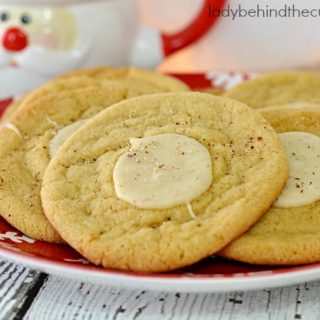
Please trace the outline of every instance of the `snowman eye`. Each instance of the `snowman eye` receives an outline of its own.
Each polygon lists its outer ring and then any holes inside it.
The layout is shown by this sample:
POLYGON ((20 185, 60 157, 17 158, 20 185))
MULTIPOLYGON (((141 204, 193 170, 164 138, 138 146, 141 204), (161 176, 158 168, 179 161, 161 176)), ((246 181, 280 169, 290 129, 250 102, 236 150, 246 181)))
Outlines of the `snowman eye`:
POLYGON ((6 12, 1 12, 0 15, 0 20, 1 22, 5 22, 9 20, 9 14, 6 12))
POLYGON ((32 20, 31 16, 27 14, 23 14, 20 19, 22 24, 28 25, 29 24, 33 21, 32 20))

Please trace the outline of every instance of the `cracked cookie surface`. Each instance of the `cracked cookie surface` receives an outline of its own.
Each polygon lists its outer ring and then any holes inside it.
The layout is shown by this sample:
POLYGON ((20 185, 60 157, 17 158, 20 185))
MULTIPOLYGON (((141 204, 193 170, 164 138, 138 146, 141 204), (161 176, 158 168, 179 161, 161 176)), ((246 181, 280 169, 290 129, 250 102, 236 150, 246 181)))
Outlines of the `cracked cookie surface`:
POLYGON ((134 68, 122 68, 118 69, 110 68, 99 68, 97 69, 90 69, 74 71, 68 74, 52 80, 35 89, 17 102, 8 107, 2 116, 1 120, 3 122, 9 119, 16 111, 20 110, 29 104, 35 102, 37 99, 42 98, 46 95, 55 94, 84 88, 92 86, 108 85, 113 83, 125 86, 135 90, 135 96, 139 91, 142 94, 148 94, 175 91, 187 91, 188 87, 182 82, 174 78, 149 71, 144 71, 134 68))
POLYGON ((57 79, 73 77, 78 76, 84 76, 100 80, 107 80, 118 81, 125 84, 129 85, 133 85, 135 89, 140 87, 151 90, 158 93, 163 92, 172 92, 189 91, 190 88, 182 81, 174 77, 149 70, 135 67, 124 67, 120 68, 106 67, 98 67, 96 68, 82 69, 69 72, 58 77, 57 79))

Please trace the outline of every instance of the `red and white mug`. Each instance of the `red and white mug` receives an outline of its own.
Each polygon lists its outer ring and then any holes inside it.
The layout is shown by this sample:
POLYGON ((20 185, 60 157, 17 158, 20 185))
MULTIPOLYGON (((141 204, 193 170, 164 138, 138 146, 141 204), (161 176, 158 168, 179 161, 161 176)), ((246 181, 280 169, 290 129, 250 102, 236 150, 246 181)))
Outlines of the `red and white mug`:
POLYGON ((203 36, 210 29, 217 19, 208 16, 209 6, 219 9, 224 6, 226 0, 204 0, 202 8, 196 18, 183 30, 175 34, 170 35, 162 34, 157 28, 140 25, 138 9, 134 0, 0 0, 0 99, 25 92, 40 84, 44 81, 59 73, 77 68, 96 66, 104 64, 118 66, 131 64, 146 67, 153 67, 160 63, 165 57, 193 43, 203 36))
MULTIPOLYGON (((221 13, 214 8, 210 10, 211 16, 220 15, 215 25, 205 36, 192 47, 171 57, 161 64, 161 70, 173 72, 201 72, 211 70, 249 71, 260 72, 287 69, 305 69, 320 70, 320 13, 319 0, 309 0, 305 1, 293 0, 227 0, 221 13)), ((179 19, 185 21, 190 14, 189 9, 198 4, 201 0, 138 0, 143 3, 150 1, 143 8, 149 16, 152 15, 158 26, 163 27, 162 21, 166 20, 166 25, 173 26, 179 24, 175 20, 175 14, 179 15, 179 19), (157 5, 161 2, 161 9, 155 16, 157 5), (169 15, 164 12, 172 7, 169 15)))

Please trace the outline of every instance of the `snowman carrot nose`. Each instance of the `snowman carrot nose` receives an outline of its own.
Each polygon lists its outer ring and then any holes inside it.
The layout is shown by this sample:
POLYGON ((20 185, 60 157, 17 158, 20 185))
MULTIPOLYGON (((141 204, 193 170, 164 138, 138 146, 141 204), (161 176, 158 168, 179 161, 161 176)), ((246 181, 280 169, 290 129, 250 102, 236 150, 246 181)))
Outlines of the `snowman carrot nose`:
POLYGON ((27 47, 28 43, 28 37, 26 33, 24 31, 19 28, 15 27, 16 28, 11 28, 6 31, 3 36, 2 42, 5 49, 9 51, 15 51, 15 52, 24 50, 27 47))

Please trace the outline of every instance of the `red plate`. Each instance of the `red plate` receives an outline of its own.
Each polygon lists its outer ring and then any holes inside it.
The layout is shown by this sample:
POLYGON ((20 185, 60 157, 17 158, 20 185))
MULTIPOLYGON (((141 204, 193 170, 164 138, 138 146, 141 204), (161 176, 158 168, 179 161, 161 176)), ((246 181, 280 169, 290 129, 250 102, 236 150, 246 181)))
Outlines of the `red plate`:
MULTIPOLYGON (((295 284, 306 281, 320 279, 320 264, 295 267, 282 267, 256 266, 233 262, 214 257, 208 258, 194 265, 174 272, 159 274, 142 274, 117 271, 94 266, 67 245, 56 245, 31 239, 15 229, 0 218, 0 256, 35 269, 62 276, 107 285, 131 288, 172 291, 206 292, 244 290, 295 284)), ((227 72, 209 72, 205 74, 181 74, 175 76, 188 84, 194 89, 211 87, 220 88, 228 88, 251 77, 253 75, 240 73, 227 72)), ((8 106, 12 100, 0 101, 0 112, 8 106)))

